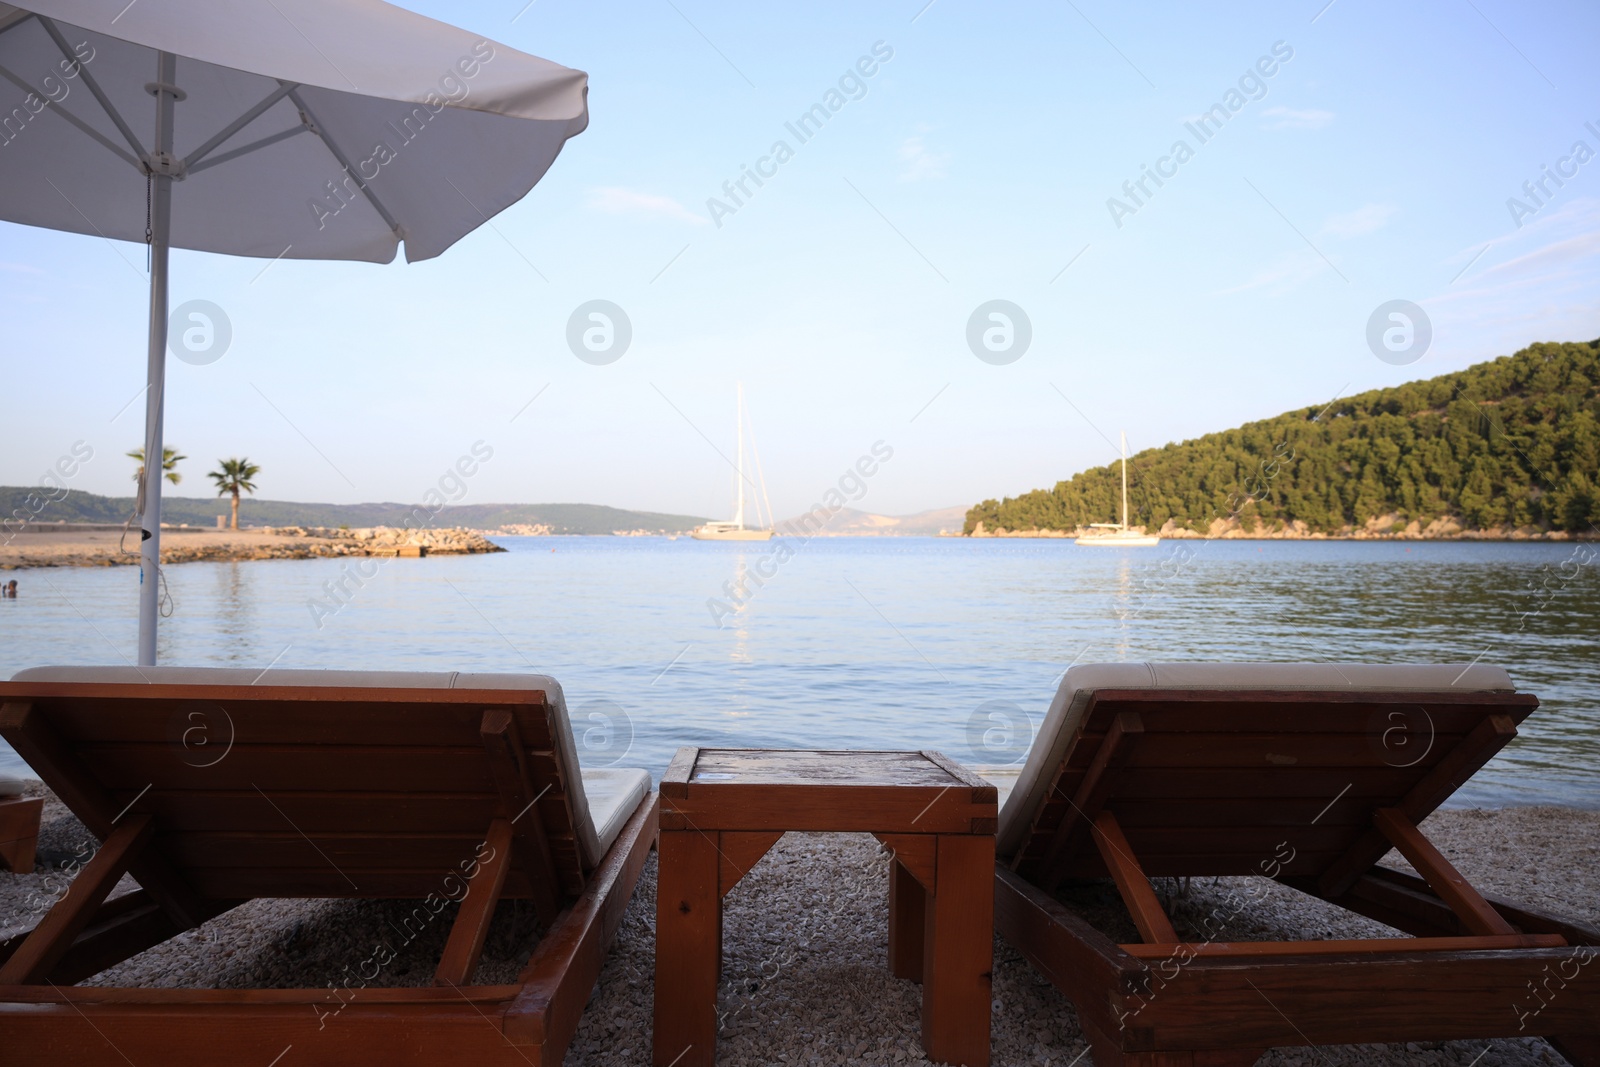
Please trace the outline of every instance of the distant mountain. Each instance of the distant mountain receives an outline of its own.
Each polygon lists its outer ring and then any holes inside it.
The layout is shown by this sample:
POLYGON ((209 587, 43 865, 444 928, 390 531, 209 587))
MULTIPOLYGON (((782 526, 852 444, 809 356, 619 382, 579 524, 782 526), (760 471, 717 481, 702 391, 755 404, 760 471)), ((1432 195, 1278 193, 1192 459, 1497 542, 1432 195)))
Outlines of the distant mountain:
MULTIPOLYGON (((1216 536, 1227 527, 1291 534, 1349 535, 1353 530, 1436 536, 1428 531, 1592 533, 1600 520, 1600 341, 1585 343, 1539 343, 1512 355, 1426 380, 1362 393, 1128 457, 1131 523, 1167 533, 1184 530, 1216 536)), ((1050 488, 978 504, 967 512, 964 531, 1064 531, 1117 519, 1120 480, 1118 464, 1084 470, 1050 488)))
MULTIPOLYGON (((697 517, 634 511, 590 504, 471 504, 446 506, 433 525, 489 529, 515 525, 548 526, 554 534, 610 534, 615 531, 686 532, 707 520, 697 517)), ((253 526, 402 526, 415 505, 387 502, 344 505, 279 501, 245 497, 241 504, 241 523, 253 526)), ((133 497, 112 498, 71 490, 64 500, 50 502, 35 516, 38 522, 123 523, 133 511, 133 497)), ((214 527, 217 516, 229 514, 229 498, 195 498, 163 495, 162 518, 166 524, 214 527)), ((0 487, 0 520, 17 512, 29 516, 35 508, 24 503, 30 495, 40 491, 35 487, 0 487)))
MULTIPOLYGON (((937 536, 942 533, 960 534, 967 509, 961 505, 947 508, 929 510, 906 516, 887 516, 867 513, 850 508, 840 509, 820 531, 821 536, 937 536)), ((786 529, 799 529, 800 517, 778 523, 778 530, 781 535, 786 529)))

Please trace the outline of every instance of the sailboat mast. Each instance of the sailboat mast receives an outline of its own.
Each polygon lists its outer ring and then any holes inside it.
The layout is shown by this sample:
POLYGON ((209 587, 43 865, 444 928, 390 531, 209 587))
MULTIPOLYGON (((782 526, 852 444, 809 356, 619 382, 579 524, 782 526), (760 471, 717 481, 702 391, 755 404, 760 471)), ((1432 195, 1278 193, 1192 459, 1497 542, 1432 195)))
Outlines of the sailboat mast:
POLYGON ((736 481, 737 503, 734 521, 740 530, 744 529, 744 497, 743 450, 742 446, 743 430, 742 397, 742 383, 737 384, 737 418, 736 481))
POLYGON ((1126 468, 1127 458, 1125 430, 1120 432, 1121 442, 1122 507, 1121 527, 1125 532, 1129 527, 1129 518, 1127 496, 1127 473, 1126 468))

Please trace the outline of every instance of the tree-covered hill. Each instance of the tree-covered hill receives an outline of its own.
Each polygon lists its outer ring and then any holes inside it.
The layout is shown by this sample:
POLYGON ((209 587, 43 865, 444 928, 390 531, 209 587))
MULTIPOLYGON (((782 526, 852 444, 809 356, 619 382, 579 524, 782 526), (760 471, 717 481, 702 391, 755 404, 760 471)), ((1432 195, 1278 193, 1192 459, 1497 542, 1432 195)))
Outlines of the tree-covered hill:
MULTIPOLYGON (((1593 532, 1600 518, 1600 341, 1588 343, 1538 343, 1516 354, 1435 378, 1372 391, 1129 457, 1131 523, 1155 530, 1170 522, 1198 533, 1212 532, 1214 522, 1236 518, 1243 529, 1296 527, 1306 532, 1341 533, 1383 517, 1398 516, 1397 529, 1415 520, 1424 528, 1437 520, 1452 520, 1466 530, 1533 526, 1548 530, 1593 532)), ((986 530, 1065 530, 1118 517, 1119 477, 1116 463, 1083 471, 1053 488, 981 503, 967 513, 964 531, 970 535, 981 521, 986 530)))
MULTIPOLYGON (((449 505, 438 516, 434 525, 490 529, 512 525, 548 525, 555 534, 609 534, 617 530, 659 530, 670 533, 685 532, 706 520, 696 517, 635 511, 588 504, 486 504, 449 505)), ((127 520, 135 505, 132 497, 110 498, 76 490, 62 493, 61 489, 0 486, 0 519, 13 519, 13 526, 0 526, 0 540, 20 523, 81 522, 119 524, 127 520)), ((323 504, 246 498, 241 507, 242 523, 252 526, 402 526, 415 507, 404 503, 323 504)), ((212 528, 218 515, 228 515, 229 501, 222 497, 197 498, 163 494, 162 522, 212 528)))

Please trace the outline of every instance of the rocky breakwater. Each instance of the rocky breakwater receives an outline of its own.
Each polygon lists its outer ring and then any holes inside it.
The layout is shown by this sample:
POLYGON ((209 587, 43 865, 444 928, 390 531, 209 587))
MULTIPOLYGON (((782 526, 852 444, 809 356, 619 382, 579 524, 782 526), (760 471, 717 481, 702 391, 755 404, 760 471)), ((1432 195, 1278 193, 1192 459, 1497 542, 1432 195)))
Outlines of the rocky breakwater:
POLYGON ((462 528, 409 529, 385 527, 365 528, 281 527, 262 530, 268 535, 289 539, 290 544, 307 547, 311 556, 412 556, 492 553, 506 551, 478 531, 462 528))
MULTIPOLYGON (((308 527, 248 528, 239 531, 188 527, 163 527, 161 544, 163 564, 366 556, 412 556, 498 552, 503 550, 477 531, 457 528, 403 529, 394 528, 342 529, 308 527)), ((138 565, 138 530, 125 534, 120 529, 60 524, 37 531, 27 529, 0 542, 0 571, 50 567, 138 565)))

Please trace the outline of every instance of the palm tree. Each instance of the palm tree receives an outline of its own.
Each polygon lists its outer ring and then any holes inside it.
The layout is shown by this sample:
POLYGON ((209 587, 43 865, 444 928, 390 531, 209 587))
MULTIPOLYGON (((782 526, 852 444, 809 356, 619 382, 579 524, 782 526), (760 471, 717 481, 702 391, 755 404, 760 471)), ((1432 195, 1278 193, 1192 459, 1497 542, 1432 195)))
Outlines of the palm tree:
MULTIPOLYGON (((175 448, 163 447, 162 466, 167 480, 174 485, 180 484, 182 475, 175 470, 176 464, 189 457, 178 453, 175 448)), ((140 447, 125 453, 129 457, 135 459, 139 465, 134 476, 136 482, 143 479, 145 471, 145 462, 144 449, 140 447)))
POLYGON ((219 469, 209 473, 209 477, 217 484, 219 496, 230 493, 232 497, 232 530, 238 530, 238 516, 241 490, 253 493, 257 487, 251 480, 260 472, 260 466, 251 463, 245 458, 232 458, 219 461, 219 469))

